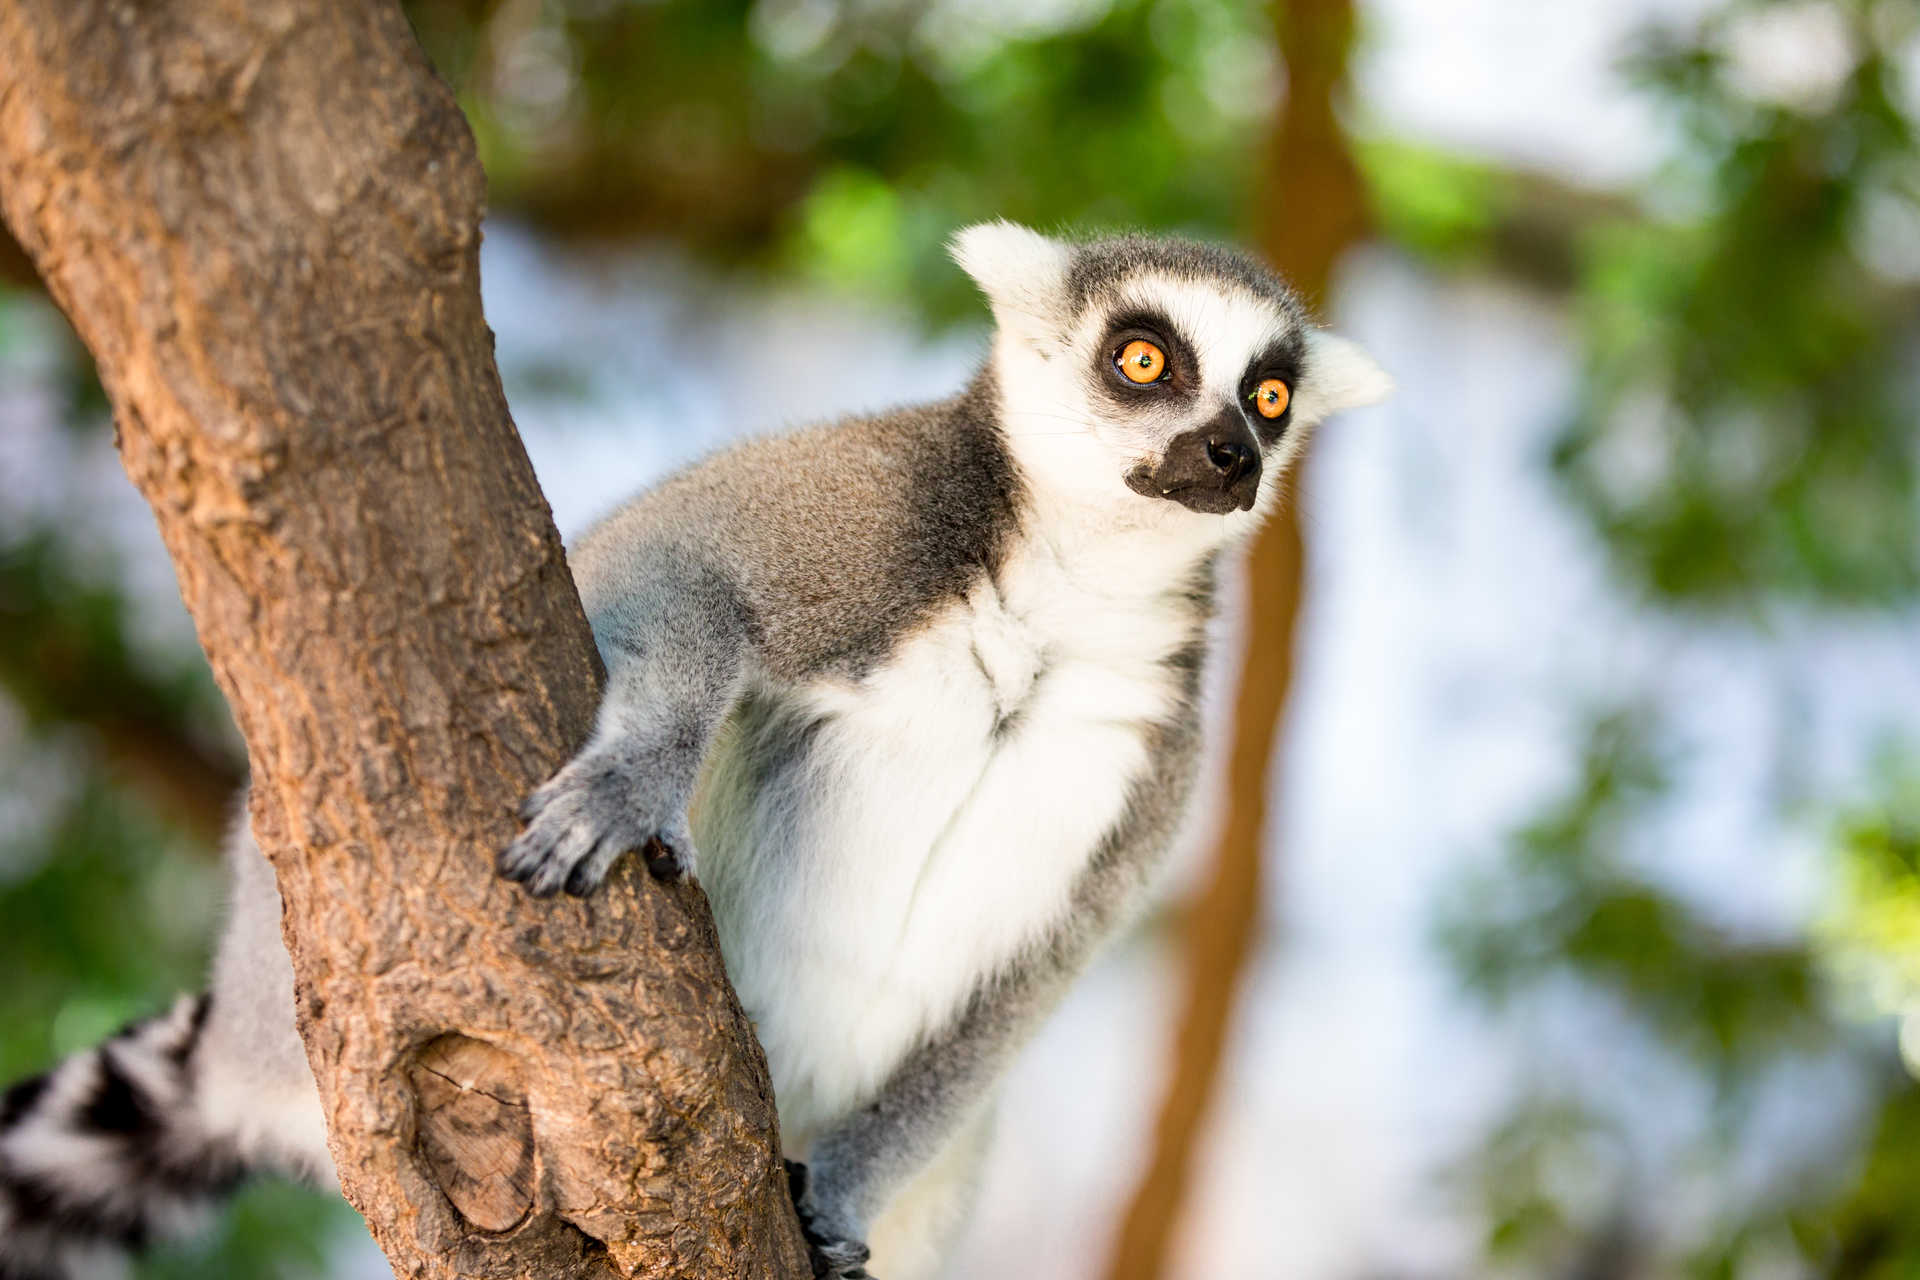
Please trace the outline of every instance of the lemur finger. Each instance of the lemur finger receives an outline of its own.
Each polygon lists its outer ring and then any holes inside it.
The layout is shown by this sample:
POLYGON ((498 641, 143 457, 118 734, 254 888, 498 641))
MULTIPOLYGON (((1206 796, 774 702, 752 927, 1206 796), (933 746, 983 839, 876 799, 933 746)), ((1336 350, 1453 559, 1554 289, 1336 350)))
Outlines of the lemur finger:
POLYGON ((601 838, 589 853, 573 868, 566 881, 565 890, 571 896, 586 897, 599 887, 620 857, 630 850, 633 844, 629 837, 618 835, 608 835, 601 838))
POLYGON ((499 873, 507 878, 525 882, 545 864, 561 833, 567 830, 567 825, 557 813, 549 812, 539 816, 502 851, 496 862, 499 873))
POLYGON ((572 870, 584 860, 600 839, 600 833, 588 823, 576 821, 571 824, 542 860, 527 883, 530 892, 539 897, 547 897, 559 892, 567 881, 572 870))
POLYGON ((533 832, 527 831, 522 833, 502 849, 496 859, 496 870, 502 877, 518 881, 526 878, 538 864, 539 856, 536 838, 533 832))

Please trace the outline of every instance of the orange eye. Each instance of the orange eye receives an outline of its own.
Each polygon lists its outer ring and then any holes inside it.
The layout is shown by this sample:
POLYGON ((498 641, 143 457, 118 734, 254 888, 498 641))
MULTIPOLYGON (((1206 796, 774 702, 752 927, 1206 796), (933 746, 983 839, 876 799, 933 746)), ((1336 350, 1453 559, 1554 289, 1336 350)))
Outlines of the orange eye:
POLYGON ((1152 383, 1161 377, 1166 368, 1166 358, 1161 349, 1152 343, 1144 340, 1136 339, 1125 345, 1116 357, 1116 364, 1127 379, 1137 384, 1152 383))
POLYGON ((1256 386, 1251 395, 1259 414, 1266 419, 1277 419, 1285 413, 1290 402, 1290 389, 1282 379, 1269 378, 1262 381, 1256 386))

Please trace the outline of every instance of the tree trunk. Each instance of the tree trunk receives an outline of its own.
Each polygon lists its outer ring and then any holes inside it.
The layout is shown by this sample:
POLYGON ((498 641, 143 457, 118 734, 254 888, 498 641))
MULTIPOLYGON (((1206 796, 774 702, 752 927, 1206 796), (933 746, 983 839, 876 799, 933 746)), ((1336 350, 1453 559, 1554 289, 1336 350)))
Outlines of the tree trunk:
MULTIPOLYGON (((1108 1273, 1109 1280, 1154 1280, 1163 1275, 1192 1177, 1194 1155, 1210 1111, 1225 1057, 1234 1004, 1257 939, 1261 902, 1261 860, 1274 755, 1294 670, 1294 634, 1302 600, 1305 560, 1296 500, 1288 501, 1257 536, 1246 566, 1245 628, 1228 771, 1228 818, 1217 846, 1210 879, 1183 915, 1185 978, 1170 1080, 1156 1124, 1152 1155, 1121 1224, 1108 1273)), ((1352 0, 1280 0, 1273 14, 1289 87, 1283 113, 1268 149, 1259 240, 1270 261, 1312 302, 1321 302, 1339 255, 1362 236, 1366 225, 1364 190, 1333 109, 1344 82, 1353 25, 1352 0)), ((1301 492, 1308 458, 1303 456, 1291 487, 1301 492)))
POLYGON ((516 802, 560 765, 589 729, 601 675, 556 532, 504 403, 476 281, 483 181, 467 126, 391 0, 7 0, 0 4, 0 208, 100 364, 127 469, 152 505, 207 655, 249 745, 254 829, 278 872, 304 1033, 344 1188, 403 1277, 804 1276, 804 1249, 786 1200, 765 1063, 724 975, 705 901, 696 887, 654 885, 630 866, 590 903, 534 901, 493 876, 493 853, 513 835, 516 802))

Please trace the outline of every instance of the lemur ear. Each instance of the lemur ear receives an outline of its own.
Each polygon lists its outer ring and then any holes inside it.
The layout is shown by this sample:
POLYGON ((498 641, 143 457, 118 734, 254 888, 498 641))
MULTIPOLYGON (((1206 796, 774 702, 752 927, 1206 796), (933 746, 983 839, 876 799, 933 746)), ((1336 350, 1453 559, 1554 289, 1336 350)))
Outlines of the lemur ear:
POLYGON ((1063 325, 1066 318, 1061 314, 1071 253, 1070 246, 1004 219, 967 226, 952 237, 949 248, 953 257, 985 294, 1002 326, 1023 322, 1050 327, 1063 325))
POLYGON ((1303 388, 1310 412, 1305 415, 1318 419, 1339 411, 1377 403, 1387 398, 1394 389, 1393 380, 1368 353, 1351 340, 1323 329, 1309 329, 1308 359, 1303 388))

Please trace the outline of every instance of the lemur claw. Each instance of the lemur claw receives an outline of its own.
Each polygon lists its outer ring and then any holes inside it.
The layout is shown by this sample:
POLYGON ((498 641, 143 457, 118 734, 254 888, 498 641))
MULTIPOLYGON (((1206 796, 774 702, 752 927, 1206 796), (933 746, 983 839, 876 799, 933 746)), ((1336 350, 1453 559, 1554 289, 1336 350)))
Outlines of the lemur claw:
POLYGON ((582 898, 597 889, 618 859, 628 851, 639 851, 655 877, 668 881, 688 872, 692 842, 680 806, 648 796, 649 788, 618 758, 595 753, 581 755, 528 797, 518 811, 526 827, 500 854, 496 867, 501 876, 524 883, 533 896, 548 897, 562 890, 582 898))
POLYGON ((807 1169, 803 1162, 787 1159, 785 1163, 789 1192, 807 1244, 812 1273, 816 1280, 876 1280, 863 1266, 870 1256, 870 1251, 864 1243, 840 1237, 838 1233, 821 1229, 806 1201, 807 1169))

